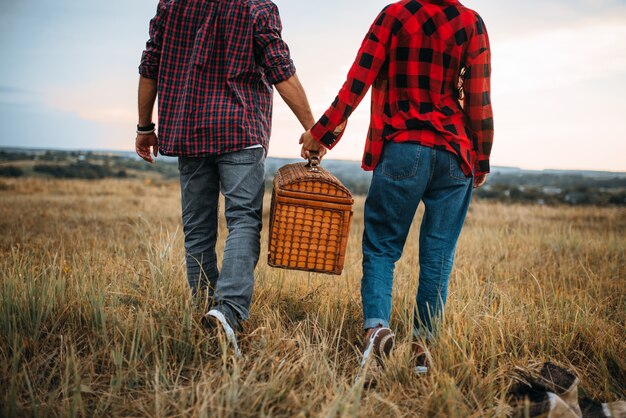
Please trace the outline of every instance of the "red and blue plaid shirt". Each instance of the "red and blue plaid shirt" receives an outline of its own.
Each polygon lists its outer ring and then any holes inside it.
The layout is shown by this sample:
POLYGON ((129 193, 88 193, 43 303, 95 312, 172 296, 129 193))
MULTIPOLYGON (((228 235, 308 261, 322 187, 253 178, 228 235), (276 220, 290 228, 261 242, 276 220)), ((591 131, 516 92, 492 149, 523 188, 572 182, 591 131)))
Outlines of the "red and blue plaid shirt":
POLYGON ((363 159, 363 169, 372 170, 378 164, 385 141, 404 142, 411 141, 457 154, 466 175, 488 173, 490 169, 489 159, 492 146, 494 129, 490 95, 490 76, 491 72, 489 39, 484 23, 477 13, 463 6, 457 0, 403 0, 386 7, 377 18, 366 36, 346 81, 332 105, 312 129, 312 136, 328 148, 332 148, 342 136, 345 122, 373 84, 371 121, 363 159))
POLYGON ((162 154, 174 156, 199 156, 231 152, 255 145, 262 145, 267 150, 271 128, 273 90, 272 85, 287 80, 296 73, 287 45, 281 38, 282 26, 277 7, 269 0, 222 1, 210 0, 159 0, 156 16, 150 21, 150 37, 142 56, 139 72, 142 76, 157 80, 158 99, 159 149, 162 154))

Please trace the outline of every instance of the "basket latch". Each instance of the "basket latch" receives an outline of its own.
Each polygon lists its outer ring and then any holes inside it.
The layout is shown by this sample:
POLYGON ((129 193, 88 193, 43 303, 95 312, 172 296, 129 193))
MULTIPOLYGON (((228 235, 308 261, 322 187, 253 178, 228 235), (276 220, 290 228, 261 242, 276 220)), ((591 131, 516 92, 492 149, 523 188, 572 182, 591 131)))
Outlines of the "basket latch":
POLYGON ((309 151, 309 161, 307 165, 308 169, 309 168, 308 172, 320 172, 320 167, 319 169, 320 163, 319 152, 315 151, 309 151))

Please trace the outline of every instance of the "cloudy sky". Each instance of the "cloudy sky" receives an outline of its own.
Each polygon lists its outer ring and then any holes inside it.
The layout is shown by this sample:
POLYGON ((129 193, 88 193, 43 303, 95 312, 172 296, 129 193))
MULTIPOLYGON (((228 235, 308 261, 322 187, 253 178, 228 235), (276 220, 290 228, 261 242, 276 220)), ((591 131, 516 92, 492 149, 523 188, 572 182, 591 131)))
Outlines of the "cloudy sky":
MULTIPOLYGON (((463 3, 482 14, 490 33, 493 51, 493 99, 497 134, 491 164, 536 169, 552 168, 626 171, 626 0, 468 0, 463 3)), ((148 20, 155 14, 157 0, 0 0, 0 146, 16 146, 54 148, 132 150, 134 138, 137 66, 147 35, 148 20)), ((376 15, 389 1, 371 0, 275 0, 283 17, 284 34, 316 115, 321 115, 336 95, 366 31, 376 15)), ((270 155, 294 157, 300 152, 297 143, 301 130, 295 118, 277 96, 270 155)), ((360 160, 367 126, 369 106, 367 99, 352 117, 346 135, 329 157, 360 160)))

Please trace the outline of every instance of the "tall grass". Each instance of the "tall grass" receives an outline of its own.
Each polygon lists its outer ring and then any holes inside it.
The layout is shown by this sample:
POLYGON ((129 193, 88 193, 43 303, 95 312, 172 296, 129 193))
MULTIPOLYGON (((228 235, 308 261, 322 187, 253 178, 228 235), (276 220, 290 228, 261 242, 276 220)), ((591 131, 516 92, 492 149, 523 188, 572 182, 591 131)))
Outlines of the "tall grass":
MULTIPOLYGON (((392 326, 399 340, 383 379, 375 389, 364 389, 361 381, 354 382, 361 334, 360 287, 360 237, 363 228, 362 199, 357 201, 344 274, 338 277, 270 269, 262 257, 257 270, 255 300, 241 343, 245 356, 238 360, 223 349, 223 342, 204 330, 198 322, 203 312, 192 301, 186 288, 177 184, 110 180, 98 182, 31 180, 4 181, 0 197, 0 404, 0 416, 416 416, 506 416, 510 411, 506 399, 514 368, 549 359, 572 368, 580 378, 582 393, 606 402, 626 397, 625 339, 626 305, 625 281, 626 215, 625 209, 516 206, 474 202, 459 244, 445 321, 439 339, 431 346, 435 364, 431 374, 419 378, 410 373, 410 319, 417 285, 419 213, 404 255, 396 269, 392 326)), ((261 254, 266 254, 266 230, 261 254)))

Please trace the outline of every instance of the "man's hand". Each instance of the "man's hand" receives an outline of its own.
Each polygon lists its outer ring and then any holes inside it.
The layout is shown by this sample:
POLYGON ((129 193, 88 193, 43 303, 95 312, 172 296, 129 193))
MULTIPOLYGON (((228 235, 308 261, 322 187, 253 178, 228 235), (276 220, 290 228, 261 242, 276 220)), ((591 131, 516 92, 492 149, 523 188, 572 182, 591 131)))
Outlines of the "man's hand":
POLYGON ((320 161, 327 152, 326 148, 314 139, 310 132, 311 131, 306 131, 301 137, 299 143, 302 144, 301 157, 306 160, 310 159, 309 151, 315 151, 319 153, 319 157, 320 161))
POLYGON ((136 138, 136 152, 141 158, 150 163, 154 163, 155 162, 151 154, 153 153, 154 157, 157 157, 158 153, 158 139, 155 133, 149 134, 138 134, 136 138), (151 147, 153 148, 151 153, 151 147))
POLYGON ((488 174, 482 174, 474 177, 474 188, 479 188, 485 184, 487 179, 488 174))

